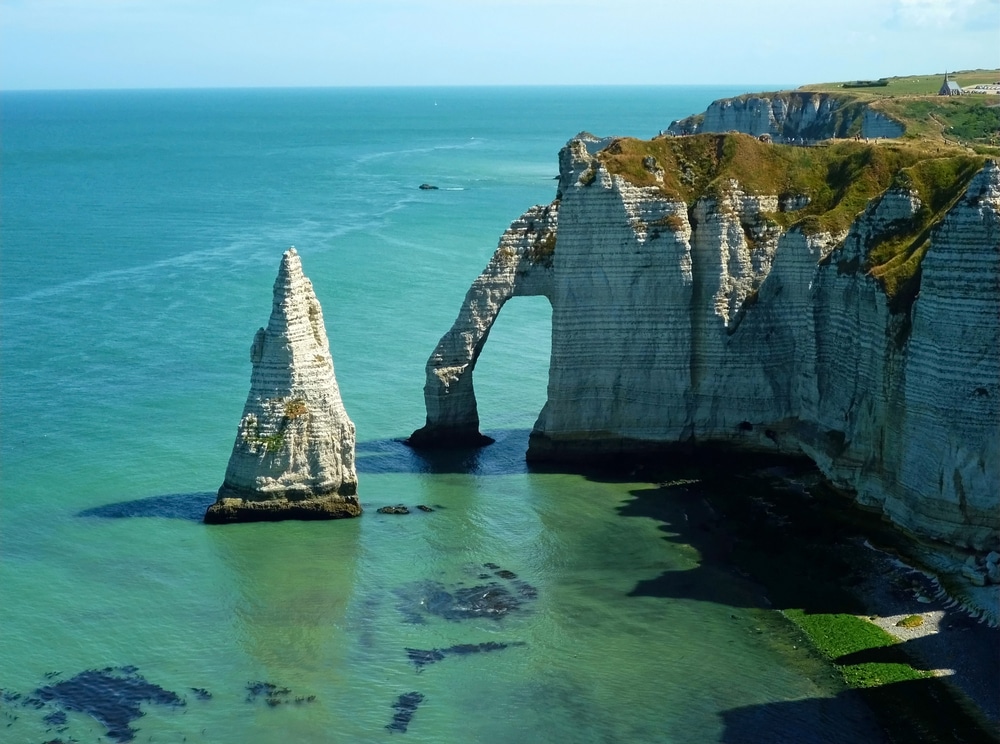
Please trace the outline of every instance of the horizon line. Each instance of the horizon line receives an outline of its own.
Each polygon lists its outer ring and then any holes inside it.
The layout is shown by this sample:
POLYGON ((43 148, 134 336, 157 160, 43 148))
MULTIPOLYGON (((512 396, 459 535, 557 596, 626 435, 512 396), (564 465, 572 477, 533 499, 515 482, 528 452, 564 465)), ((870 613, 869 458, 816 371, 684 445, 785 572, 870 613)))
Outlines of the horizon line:
MULTIPOLYGON (((0 83, 0 93, 55 92, 111 92, 261 90, 331 90, 354 89, 427 89, 492 88, 661 88, 736 87, 747 86, 747 92, 795 90, 804 86, 825 85, 847 82, 851 80, 808 81, 792 86, 775 87, 773 83, 751 82, 672 83, 668 82, 646 83, 418 83, 323 84, 307 85, 174 85, 139 87, 133 86, 34 87, 8 87, 0 83)), ((940 71, 883 76, 888 79, 994 72, 1000 72, 1000 68, 990 67, 976 67, 942 73, 940 71)))
POLYGON ((516 83, 450 84, 386 84, 304 85, 226 85, 137 87, 123 86, 119 87, 33 88, 20 88, 0 87, 0 95, 10 93, 137 92, 172 91, 215 91, 292 90, 336 90, 405 89, 475 89, 492 88, 499 89, 532 88, 540 89, 549 88, 698 88, 751 86, 750 90, 788 90, 795 89, 788 87, 774 88, 773 84, 763 83, 733 83, 516 83))

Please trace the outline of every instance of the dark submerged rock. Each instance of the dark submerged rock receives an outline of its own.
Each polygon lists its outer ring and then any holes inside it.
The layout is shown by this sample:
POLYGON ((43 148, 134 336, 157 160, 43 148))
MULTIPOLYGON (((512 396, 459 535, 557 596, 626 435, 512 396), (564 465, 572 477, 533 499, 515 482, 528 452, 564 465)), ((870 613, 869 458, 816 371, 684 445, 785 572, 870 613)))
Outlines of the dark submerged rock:
POLYGON ((476 644, 460 644, 441 649, 434 649, 426 650, 406 648, 407 657, 415 666, 418 672, 422 671, 424 667, 442 660, 448 656, 455 655, 465 655, 503 650, 511 647, 526 646, 524 642, 503 643, 493 641, 476 644))
POLYGON ((401 505, 379 507, 376 511, 381 514, 409 514, 410 512, 407 506, 401 505))
POLYGON ((260 697, 270 707, 276 707, 281 705, 294 704, 299 705, 316 701, 316 695, 303 696, 294 695, 290 688, 279 686, 273 683, 264 681, 247 682, 246 688, 247 692, 246 702, 253 703, 260 697))
POLYGON ((135 738, 136 732, 129 724, 144 715, 140 707, 143 702, 182 708, 186 703, 175 693, 149 682, 138 673, 135 667, 128 666, 119 668, 109 667, 99 670, 88 670, 80 673, 72 678, 39 688, 35 692, 36 698, 28 698, 35 708, 34 702, 58 706, 64 711, 81 712, 91 716, 105 727, 107 737, 118 742, 129 742, 135 738))
MULTIPOLYGON (((397 505, 391 505, 378 508, 376 511, 381 514, 411 514, 410 508, 402 504, 397 505)), ((436 510, 426 505, 421 504, 414 507, 419 511, 428 513, 436 510)))
POLYGON ((396 732, 405 733, 417 708, 425 699, 423 694, 415 691, 400 695, 392 706, 395 711, 392 722, 385 726, 391 732, 396 732))
MULTIPOLYGON (((431 615, 450 621, 459 621, 486 617, 498 620, 510 613, 524 609, 525 602, 537 598, 537 589, 523 581, 492 581, 469 587, 461 584, 450 587, 435 581, 423 581, 403 586, 394 591, 400 601, 396 606, 409 623, 424 624, 431 615)), ((495 567, 499 578, 514 577, 513 572, 505 571, 495 564, 490 563, 486 567, 495 567)))
POLYGON ((538 595, 538 589, 532 585, 522 581, 518 581, 514 584, 517 590, 518 595, 526 599, 531 600, 537 599, 538 595))
POLYGON ((43 721, 50 726, 64 726, 68 720, 65 711, 61 710, 56 710, 43 717, 43 721))
POLYGON ((406 648, 407 657, 416 667, 420 671, 425 666, 435 663, 444 659, 446 655, 446 650, 442 649, 436 649, 424 650, 420 649, 406 648))

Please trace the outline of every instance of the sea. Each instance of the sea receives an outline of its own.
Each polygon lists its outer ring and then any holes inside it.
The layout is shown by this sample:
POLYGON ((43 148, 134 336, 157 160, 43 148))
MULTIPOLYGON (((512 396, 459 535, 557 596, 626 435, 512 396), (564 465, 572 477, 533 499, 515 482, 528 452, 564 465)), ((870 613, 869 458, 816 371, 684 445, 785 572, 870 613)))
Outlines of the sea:
POLYGON ((3 742, 418 742, 511 744, 525 742, 846 742, 879 740, 868 711, 848 705, 834 676, 740 572, 710 562, 684 528, 638 507, 657 487, 640 479, 529 469, 524 460, 527 436, 546 398, 552 312, 545 298, 516 298, 503 308, 475 371, 482 427, 497 443, 477 451, 416 453, 402 441, 424 423, 424 365, 509 223, 529 207, 555 198, 558 150, 578 132, 648 138, 718 97, 743 93, 748 86, 299 89, 4 92, 0 95, 0 726, 3 742), (356 520, 206 526, 201 519, 222 481, 249 385, 251 340, 268 318, 280 256, 295 245, 322 306, 343 401, 357 428, 359 495, 366 513, 356 520), (409 515, 378 514, 378 507, 408 505, 409 515))

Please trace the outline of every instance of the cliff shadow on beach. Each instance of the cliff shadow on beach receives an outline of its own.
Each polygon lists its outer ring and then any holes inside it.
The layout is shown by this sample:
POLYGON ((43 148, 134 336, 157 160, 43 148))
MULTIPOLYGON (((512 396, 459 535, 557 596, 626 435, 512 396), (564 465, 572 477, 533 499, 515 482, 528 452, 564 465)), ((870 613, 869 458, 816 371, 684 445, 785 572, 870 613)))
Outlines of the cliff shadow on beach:
MULTIPOLYGON (((935 580, 895 559, 906 554, 908 538, 872 513, 861 509, 846 496, 829 488, 813 467, 803 463, 728 460, 713 452, 707 459, 642 464, 632 470, 630 479, 645 478, 651 486, 630 491, 632 499, 618 508, 620 516, 654 519, 667 541, 696 548, 700 557, 696 568, 668 571, 636 583, 628 596, 697 600, 754 610, 778 609, 789 619, 788 634, 801 647, 813 647, 855 688, 842 691, 833 702, 829 698, 752 706, 724 713, 727 742, 778 741, 774 736, 794 706, 795 720, 837 718, 861 699, 894 741, 953 742, 998 741, 996 723, 1000 716, 1000 630, 980 623, 949 601, 935 580), (861 617, 886 613, 887 607, 895 614, 936 617, 936 628, 896 643, 861 617), (829 634, 826 648, 817 647, 816 634, 829 634)), ((822 742, 828 739, 805 736, 793 740, 822 742)), ((590 474, 593 479, 612 479, 608 474, 590 474)))
POLYGON ((864 689, 846 689, 832 697, 803 699, 745 706, 721 712, 724 730, 720 741, 729 744, 772 744, 776 742, 795 742, 799 744, 841 744, 845 742, 864 742, 868 744, 896 744, 900 742, 920 742, 924 744, 995 744, 998 738, 988 722, 977 723, 978 714, 970 709, 960 710, 943 686, 932 681, 913 680, 864 689), (915 708, 919 705, 931 705, 933 708, 915 708))

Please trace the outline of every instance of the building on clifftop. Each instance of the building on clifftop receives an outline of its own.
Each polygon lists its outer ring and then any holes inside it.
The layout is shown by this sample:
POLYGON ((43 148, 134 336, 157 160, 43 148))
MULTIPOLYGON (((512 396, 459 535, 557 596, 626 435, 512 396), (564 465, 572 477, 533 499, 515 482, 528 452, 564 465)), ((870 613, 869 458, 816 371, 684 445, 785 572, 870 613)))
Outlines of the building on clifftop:
POLYGON ((943 84, 939 90, 938 95, 941 96, 955 96, 962 95, 963 91, 956 81, 949 79, 948 73, 945 73, 943 84))

